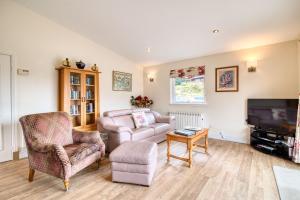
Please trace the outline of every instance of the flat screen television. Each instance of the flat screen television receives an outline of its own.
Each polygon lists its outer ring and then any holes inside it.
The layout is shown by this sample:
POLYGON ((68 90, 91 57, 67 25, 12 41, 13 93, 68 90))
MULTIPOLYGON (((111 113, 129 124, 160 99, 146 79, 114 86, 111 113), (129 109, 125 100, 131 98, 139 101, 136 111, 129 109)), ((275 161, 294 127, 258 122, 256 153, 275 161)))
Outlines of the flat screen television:
POLYGON ((265 130, 274 132, 278 134, 287 135, 294 135, 296 130, 297 113, 298 103, 298 99, 248 99, 247 106, 247 113, 248 111, 247 122, 248 124, 253 125, 257 128, 265 130))

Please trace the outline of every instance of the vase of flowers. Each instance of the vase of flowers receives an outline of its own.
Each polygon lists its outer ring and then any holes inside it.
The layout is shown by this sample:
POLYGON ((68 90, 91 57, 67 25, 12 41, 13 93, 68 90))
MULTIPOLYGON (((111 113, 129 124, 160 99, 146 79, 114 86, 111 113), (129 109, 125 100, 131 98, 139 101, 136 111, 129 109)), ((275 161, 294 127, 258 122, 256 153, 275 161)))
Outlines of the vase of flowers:
POLYGON ((144 96, 144 97, 140 95, 136 97, 132 96, 131 97, 130 101, 131 105, 139 108, 148 108, 153 104, 153 100, 150 99, 146 96, 144 96))

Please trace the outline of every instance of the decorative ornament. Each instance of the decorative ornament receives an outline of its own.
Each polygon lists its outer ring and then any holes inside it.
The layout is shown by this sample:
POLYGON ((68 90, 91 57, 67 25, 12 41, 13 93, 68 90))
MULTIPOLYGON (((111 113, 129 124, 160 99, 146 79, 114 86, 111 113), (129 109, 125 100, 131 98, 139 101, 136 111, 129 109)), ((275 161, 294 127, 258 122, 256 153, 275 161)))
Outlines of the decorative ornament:
POLYGON ((86 68, 85 67, 85 63, 84 63, 80 60, 81 61, 77 62, 76 63, 77 68, 82 69, 86 68))
POLYGON ((63 66, 67 67, 71 67, 70 63, 68 58, 66 58, 63 62, 63 66))
POLYGON ((95 64, 90 68, 94 71, 98 71, 98 66, 95 64))

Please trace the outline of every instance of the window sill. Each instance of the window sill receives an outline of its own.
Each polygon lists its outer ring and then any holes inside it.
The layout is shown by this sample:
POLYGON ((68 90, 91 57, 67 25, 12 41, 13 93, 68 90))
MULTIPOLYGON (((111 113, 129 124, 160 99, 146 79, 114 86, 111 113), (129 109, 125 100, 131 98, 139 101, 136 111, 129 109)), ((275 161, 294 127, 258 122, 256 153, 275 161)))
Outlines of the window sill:
POLYGON ((187 105, 196 106, 207 105, 207 102, 203 102, 205 103, 170 103, 170 105, 187 105))

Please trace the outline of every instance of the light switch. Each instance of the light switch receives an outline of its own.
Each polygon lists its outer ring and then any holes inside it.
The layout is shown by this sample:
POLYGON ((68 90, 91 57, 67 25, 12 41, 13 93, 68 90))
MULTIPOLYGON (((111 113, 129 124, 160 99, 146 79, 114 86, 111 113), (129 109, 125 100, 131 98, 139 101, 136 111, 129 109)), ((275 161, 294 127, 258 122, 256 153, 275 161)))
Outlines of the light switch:
POLYGON ((23 76, 25 76, 29 75, 29 70, 27 69, 17 69, 17 74, 23 76))

